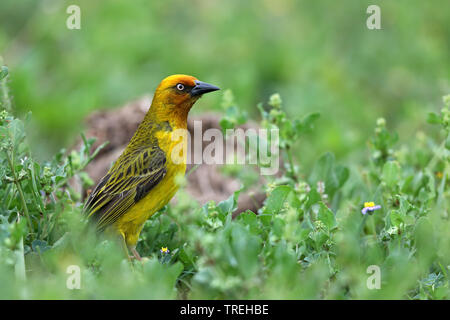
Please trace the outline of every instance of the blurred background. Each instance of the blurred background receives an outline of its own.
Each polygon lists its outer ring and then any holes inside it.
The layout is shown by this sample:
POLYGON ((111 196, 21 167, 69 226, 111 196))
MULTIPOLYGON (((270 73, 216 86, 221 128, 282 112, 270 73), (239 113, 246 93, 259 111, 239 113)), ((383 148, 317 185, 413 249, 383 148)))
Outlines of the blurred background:
MULTIPOLYGON (((83 128, 83 121, 93 110, 119 107, 130 101, 152 92, 163 78, 173 73, 184 73, 233 91, 236 103, 256 120, 260 117, 255 104, 266 101, 272 93, 280 92, 287 112, 294 117, 318 110, 322 115, 315 131, 296 147, 303 165, 307 167, 322 153, 331 150, 341 162, 350 158, 363 159, 367 156, 362 151, 378 117, 386 117, 389 127, 398 131, 402 141, 422 130, 431 130, 424 120, 428 112, 440 110, 442 95, 450 93, 450 3, 446 1, 415 1, 407 0, 385 1, 326 1, 272 0, 246 1, 232 0, 150 1, 146 0, 122 1, 0 0, 0 54, 10 69, 10 87, 16 109, 19 113, 33 112, 30 138, 40 141, 35 145, 35 153, 42 158, 49 157, 58 149, 72 145, 83 128), (367 8, 371 3, 381 6, 381 30, 368 30, 366 26, 367 8), (75 3, 81 7, 81 30, 66 29, 67 7, 75 3)), ((204 97, 192 111, 197 114, 212 110, 220 111, 221 94, 204 97)))

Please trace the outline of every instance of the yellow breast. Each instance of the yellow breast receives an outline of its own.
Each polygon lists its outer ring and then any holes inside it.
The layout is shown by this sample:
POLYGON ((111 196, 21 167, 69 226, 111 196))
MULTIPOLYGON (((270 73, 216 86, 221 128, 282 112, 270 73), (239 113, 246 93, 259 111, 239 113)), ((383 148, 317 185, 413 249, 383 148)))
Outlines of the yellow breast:
POLYGON ((159 147, 163 150, 166 155, 166 164, 167 172, 163 179, 142 199, 138 202, 125 214, 115 223, 114 227, 123 235, 128 246, 135 246, 145 221, 169 202, 175 194, 179 187, 177 176, 185 176, 186 166, 187 142, 186 132, 175 130, 169 132, 165 131, 161 131, 156 134, 159 147))

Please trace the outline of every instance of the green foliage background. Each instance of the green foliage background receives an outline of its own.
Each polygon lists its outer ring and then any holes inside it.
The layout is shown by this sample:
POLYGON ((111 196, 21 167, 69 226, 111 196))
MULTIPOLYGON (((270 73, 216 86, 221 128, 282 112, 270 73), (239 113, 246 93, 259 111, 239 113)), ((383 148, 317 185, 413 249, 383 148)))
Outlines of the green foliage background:
MULTIPOLYGON (((82 13, 82 30, 68 30, 65 26, 69 1, 2 0, 0 7, 0 54, 11 72, 1 69, 2 106, 0 166, 0 298, 394 298, 449 299, 448 146, 448 104, 440 99, 450 92, 450 9, 447 1, 198 1, 77 1, 82 13), (57 151, 71 145, 82 129, 82 119, 94 109, 118 106, 145 93, 152 92, 161 79, 172 73, 186 73, 233 91, 235 102, 230 94, 205 96, 193 111, 199 113, 212 109, 225 113, 221 125, 231 127, 246 117, 259 121, 263 127, 280 128, 286 172, 263 187, 269 198, 257 214, 249 212, 231 220, 236 195, 223 203, 200 206, 180 190, 178 204, 165 209, 146 224, 138 249, 149 259, 143 264, 126 262, 112 240, 99 240, 85 234, 80 216, 80 194, 67 183, 73 176, 86 188, 91 183, 82 170, 94 155, 87 140, 81 150, 68 155, 57 151), (382 30, 370 31, 365 27, 367 5, 379 4, 382 11, 382 30), (70 263, 82 266, 82 290, 68 290, 66 268, 70 263), (367 266, 380 265, 383 277, 381 290, 367 290, 367 266), (364 217, 360 211, 365 201, 375 201, 382 209, 364 217), (164 246, 172 251, 166 255, 158 251, 164 246)), ((239 176, 245 189, 252 180, 243 168, 224 168, 225 172, 239 176)))
MULTIPOLYGON (((302 163, 309 165, 325 150, 330 150, 339 158, 350 156, 363 157, 360 151, 369 136, 368 129, 377 117, 383 116, 407 138, 424 129, 423 111, 437 108, 441 96, 448 94, 450 74, 449 44, 450 32, 450 12, 448 1, 412 1, 408 0, 386 1, 272 1, 266 0, 232 1, 134 1, 112 0, 104 3, 82 0, 76 2, 81 7, 82 21, 81 30, 69 30, 65 27, 67 16, 66 9, 73 1, 3 0, 0 6, 0 52, 14 73, 11 77, 11 85, 17 107, 24 113, 32 110, 37 123, 33 135, 43 132, 45 139, 40 139, 38 151, 46 155, 49 149, 55 152, 78 136, 81 120, 91 111, 98 108, 118 106, 131 99, 153 91, 162 78, 173 73, 193 74, 199 78, 232 90, 239 99, 240 105, 257 118, 256 104, 266 100, 275 91, 283 96, 290 115, 305 112, 319 111, 328 115, 318 123, 319 134, 309 137, 303 144, 302 163), (380 4, 382 12, 382 30, 373 31, 366 29, 366 10, 369 4, 380 4)), ((220 96, 208 97, 194 109, 194 113, 217 108, 220 96)))

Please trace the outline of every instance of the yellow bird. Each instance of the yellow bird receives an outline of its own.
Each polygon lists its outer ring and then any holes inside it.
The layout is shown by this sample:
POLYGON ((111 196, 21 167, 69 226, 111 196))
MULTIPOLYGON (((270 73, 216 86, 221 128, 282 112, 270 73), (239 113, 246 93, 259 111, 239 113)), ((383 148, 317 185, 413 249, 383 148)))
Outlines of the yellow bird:
POLYGON ((126 148, 108 172, 101 180, 89 196, 83 210, 95 224, 98 231, 112 230, 123 238, 122 243, 126 244, 136 259, 141 260, 140 256, 136 250, 136 244, 145 221, 169 202, 179 187, 176 182, 176 176, 185 174, 186 168, 186 151, 187 138, 182 133, 187 131, 187 116, 192 106, 203 94, 220 89, 216 86, 203 82, 192 76, 184 75, 173 75, 164 79, 156 89, 150 109, 146 115, 126 148))

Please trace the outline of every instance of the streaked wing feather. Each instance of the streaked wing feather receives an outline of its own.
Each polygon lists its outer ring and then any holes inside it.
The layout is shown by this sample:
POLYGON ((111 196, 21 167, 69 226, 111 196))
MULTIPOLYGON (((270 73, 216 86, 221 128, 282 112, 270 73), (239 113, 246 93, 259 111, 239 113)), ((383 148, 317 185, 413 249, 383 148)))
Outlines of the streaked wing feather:
POLYGON ((157 146, 152 146, 129 154, 127 158, 117 163, 99 183, 87 200, 84 211, 87 213, 90 219, 94 219, 97 223, 97 229, 102 230, 116 221, 123 215, 136 203, 146 195, 162 180, 166 173, 166 158, 164 152, 157 146))

